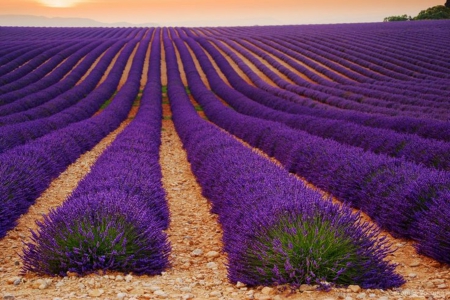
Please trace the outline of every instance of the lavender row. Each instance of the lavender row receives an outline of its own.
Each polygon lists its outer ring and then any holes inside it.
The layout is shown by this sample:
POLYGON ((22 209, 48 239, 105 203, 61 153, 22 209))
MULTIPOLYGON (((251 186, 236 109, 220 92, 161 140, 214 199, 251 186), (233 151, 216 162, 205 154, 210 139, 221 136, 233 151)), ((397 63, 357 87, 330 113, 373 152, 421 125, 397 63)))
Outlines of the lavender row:
POLYGON ((2 33, 3 41, 40 41, 44 40, 49 41, 53 40, 60 41, 64 41, 76 39, 87 39, 95 40, 102 39, 114 39, 131 38, 137 33, 143 29, 139 28, 62 28, 64 27, 56 28, 44 28, 22 27, 2 27, 2 33))
POLYGON ((56 47, 60 46, 60 43, 46 43, 43 45, 37 45, 31 48, 30 50, 19 56, 14 56, 11 60, 0 67, 0 83, 5 84, 9 82, 3 79, 5 76, 6 80, 9 73, 22 66, 28 62, 33 58, 45 51, 50 50, 56 47))
MULTIPOLYGON (((43 63, 37 66, 33 66, 32 64, 27 64, 26 67, 29 70, 25 70, 25 68, 21 68, 17 71, 22 71, 23 75, 17 78, 10 80, 8 84, 5 84, 0 87, 0 97, 7 93, 18 90, 38 81, 43 78, 50 73, 70 56, 77 51, 88 45, 88 43, 75 43, 72 45, 66 44, 60 47, 54 48, 55 52, 48 52, 42 53, 39 57, 43 58, 43 63)), ((12 72, 11 75, 16 72, 12 72)))
POLYGON ((202 106, 209 120, 255 147, 260 149, 270 156, 274 157, 288 170, 301 176, 316 186, 332 194, 339 199, 365 212, 383 228, 398 236, 415 239, 419 249, 432 249, 425 253, 442 262, 450 263, 447 253, 449 245, 448 232, 442 232, 437 228, 446 228, 445 218, 432 219, 425 213, 438 205, 442 211, 441 215, 448 217, 450 213, 450 203, 445 203, 442 196, 450 190, 450 173, 431 170, 408 162, 402 159, 395 159, 382 155, 376 155, 355 147, 345 146, 333 141, 310 135, 303 132, 294 130, 282 124, 240 114, 230 108, 223 105, 212 92, 207 90, 192 64, 188 69, 187 63, 192 59, 180 50, 188 79, 190 90, 194 97, 202 106), (431 233, 436 240, 423 239, 423 235, 418 235, 416 228, 425 221, 425 227, 432 227, 436 230, 431 233))
MULTIPOLYGON (((423 82, 427 85, 422 87, 424 88, 433 90, 441 87, 434 84, 437 79, 433 79, 433 81, 412 79, 406 80, 396 80, 386 75, 380 74, 371 70, 371 66, 366 64, 363 60, 354 60, 353 56, 340 51, 337 51, 318 43, 312 38, 308 40, 305 39, 298 41, 284 37, 273 39, 277 41, 280 39, 286 43, 289 48, 294 47, 293 49, 306 49, 315 53, 317 53, 326 58, 336 62, 348 69, 358 73, 364 76, 375 80, 370 83, 372 86, 373 84, 380 85, 389 85, 406 84, 410 82, 414 82, 417 83, 423 82)), ((357 86, 363 86, 361 83, 357 86)))
MULTIPOLYGON (((363 113, 355 111, 349 111, 328 107, 314 108, 308 99, 304 99, 297 95, 281 89, 272 87, 255 74, 252 70, 241 61, 237 61, 239 65, 261 89, 256 88, 246 83, 229 65, 224 63, 223 56, 205 39, 197 38, 196 41, 202 45, 214 59, 233 87, 237 90, 253 100, 264 105, 281 111, 288 112, 292 114, 307 115, 331 119, 342 120, 371 127, 388 129, 403 133, 416 134, 426 138, 430 138, 450 142, 450 128, 446 122, 427 119, 419 119, 407 117, 389 117, 380 115, 363 113)), ((234 53, 231 52, 231 57, 237 59, 234 53)))
POLYGON ((74 41, 70 43, 64 43, 63 45, 59 45, 41 53, 26 63, 15 70, 1 77, 2 85, 0 89, 0 95, 13 90, 14 90, 31 83, 35 82, 43 77, 74 51, 73 48, 80 48, 80 45, 74 41))
MULTIPOLYGON (((359 215, 352 214, 350 208, 337 206, 330 201, 322 200, 319 193, 310 189, 283 170, 257 154, 211 124, 200 118, 189 100, 181 80, 172 43, 165 31, 164 42, 168 74, 168 92, 175 126, 186 150, 193 172, 202 187, 203 193, 212 203, 212 211, 217 213, 224 232, 224 249, 228 254, 228 277, 233 282, 239 281, 252 285, 285 284, 299 285, 304 283, 331 284, 343 285, 358 284, 364 287, 388 288, 401 285, 404 281, 400 276, 394 273, 394 266, 382 260, 388 253, 386 240, 377 237, 379 230, 361 221, 359 215)), ((181 56, 185 56, 187 49, 183 49, 179 39, 175 39, 181 56)), ((197 91, 197 84, 189 80, 189 87, 197 91)), ((192 67, 194 62, 182 60, 185 68, 188 62, 192 67)), ((190 75, 188 69, 184 72, 190 75)))
POLYGON ((4 52, 0 58, 0 65, 3 66, 8 63, 9 63, 13 60, 17 59, 20 56, 26 54, 26 53, 36 49, 36 47, 41 46, 44 44, 42 43, 17 43, 19 44, 13 43, 14 47, 12 47, 7 51, 4 52))
MULTIPOLYGON (((357 45, 367 50, 364 51, 374 52, 380 56, 387 56, 398 61, 404 62, 410 69, 414 69, 420 72, 428 73, 431 75, 438 77, 446 77, 446 75, 450 70, 450 64, 446 61, 442 55, 438 56, 433 53, 437 53, 442 48, 446 47, 443 45, 432 45, 428 52, 425 46, 420 51, 414 44, 414 36, 411 36, 402 42, 404 46, 408 45, 407 51, 400 51, 401 44, 394 44, 390 36, 382 38, 376 37, 369 41, 366 37, 360 35, 352 36, 347 36, 347 41, 355 45, 357 45)), ((432 40, 436 38, 434 36, 430 41, 429 37, 422 36, 416 40, 421 40, 422 43, 433 44, 432 40)))
MULTIPOLYGON (((190 46, 207 77, 212 90, 220 97, 240 113, 285 124, 292 128, 303 130, 311 134, 325 138, 329 138, 344 144, 355 146, 376 153, 383 153, 395 157, 402 157, 413 162, 437 169, 450 171, 450 143, 420 138, 418 135, 400 134, 390 130, 367 127, 340 120, 333 120, 306 115, 300 116, 286 112, 282 112, 272 109, 253 101, 236 90, 230 87, 222 80, 205 54, 197 43, 192 39, 185 39, 190 46)), ((228 69, 232 68, 224 57, 215 57, 219 65, 224 66, 228 69)))
MULTIPOLYGON (((342 90, 377 98, 385 100, 389 100, 395 103, 398 102, 406 104, 413 104, 421 106, 440 107, 450 108, 449 107, 447 102, 448 94, 438 90, 438 95, 434 94, 428 95, 424 92, 412 94, 411 92, 408 96, 401 96, 405 91, 401 89, 391 90, 384 88, 385 89, 376 90, 362 86, 350 80, 346 80, 341 76, 331 72, 324 68, 320 68, 320 71, 327 76, 343 85, 335 85, 334 87, 342 90), (416 100, 410 99, 412 98, 416 98, 416 100)), ((279 40, 274 41, 268 40, 262 40, 260 41, 298 60, 301 59, 306 62, 304 58, 305 54, 311 54, 292 45, 290 47, 285 43, 279 40)), ((365 78, 360 75, 350 71, 342 67, 336 66, 335 68, 341 73, 349 76, 353 79, 359 82, 363 82, 365 78)), ((321 56, 312 54, 313 58, 323 64, 335 66, 336 64, 322 58, 321 56)), ((287 62, 292 66, 294 67, 293 63, 287 62)), ((369 101, 366 97, 363 101, 369 101)))
MULTIPOLYGON (((126 117, 136 97, 135 86, 141 75, 138 71, 143 63, 142 54, 144 50, 140 50, 136 55, 127 81, 111 103, 97 116, 74 123, 60 130, 56 130, 26 144, 0 154, 0 204, 0 237, 4 237, 7 231, 13 228, 20 215, 26 212, 44 190, 49 186, 50 182, 63 171, 83 153, 91 149, 103 138, 113 130, 117 128, 126 117)), ((130 42, 133 49, 135 42, 130 42)), ((121 59, 117 60, 118 65, 121 59)))
MULTIPOLYGON (((359 63, 364 62, 365 66, 370 68, 372 70, 389 76, 395 79, 402 80, 408 80, 413 78, 428 79, 435 77, 439 78, 443 76, 447 77, 446 75, 439 72, 434 72, 423 68, 417 67, 400 60, 392 59, 388 56, 382 56, 371 50, 360 46, 361 45, 356 46, 350 43, 351 44, 345 44, 345 53, 359 63)), ((319 37, 311 37, 307 39, 314 39, 315 43, 319 43, 328 48, 337 51, 342 52, 344 48, 344 44, 340 41, 333 38, 328 39, 321 36, 319 37)), ((302 40, 295 37, 295 40, 300 42, 302 40)))
MULTIPOLYGON (((143 93, 139 111, 135 118, 102 154, 91 169, 90 173, 84 177, 75 190, 62 205, 47 215, 33 234, 32 242, 27 244, 24 253, 24 270, 44 274, 66 276, 67 272, 75 272, 82 275, 101 269, 152 275, 159 274, 169 265, 168 258, 170 248, 166 234, 162 231, 168 227, 169 213, 161 180, 162 175, 159 163, 159 152, 161 129, 161 100, 159 30, 152 45, 148 81, 143 93)), ((138 55, 140 64, 134 71, 129 83, 130 95, 137 95, 147 46, 149 42, 150 36, 143 40, 138 55)))
MULTIPOLYGON (((116 90, 126 64, 138 40, 132 40, 127 44, 120 54, 115 64, 105 80, 100 86, 96 87, 98 81, 102 78, 103 74, 108 67, 116 52, 110 52, 102 58, 96 67, 99 71, 92 71, 86 79, 84 84, 80 85, 64 94, 36 108, 9 116, 3 117, 4 120, 13 118, 23 122, 2 127, 0 134, 0 154, 8 150, 42 136, 50 132, 64 127, 72 123, 81 121, 92 116, 101 106, 105 101, 111 98, 116 90), (29 122, 24 121, 28 118, 38 118, 29 122), (53 111, 60 111, 53 115, 53 111)), ((113 46, 112 51, 117 51, 118 49, 113 46)))
POLYGON ((414 93, 418 94, 431 95, 445 96, 449 93, 450 89, 446 84, 449 80, 441 79, 436 79, 431 82, 426 80, 426 82, 417 80, 413 80, 405 82, 376 82, 369 84, 360 84, 359 86, 367 87, 373 89, 385 90, 394 89, 395 93, 402 94, 414 93))
POLYGON ((34 77, 36 74, 37 80, 33 83, 26 79, 28 78, 23 78, 23 80, 18 80, 12 83, 11 88, 8 88, 9 92, 6 92, 2 95, 0 95, 0 104, 3 105, 0 115, 4 116, 15 112, 14 109, 10 112, 9 108, 5 105, 17 100, 23 101, 23 98, 29 95, 49 87, 59 82, 87 53, 99 45, 99 43, 90 43, 76 51, 75 51, 56 68, 51 70, 50 74, 46 74, 44 69, 42 73, 39 68, 30 73, 30 77, 34 77))
MULTIPOLYGON (((419 110, 416 112, 406 112, 379 107, 380 108, 353 101, 351 101, 341 97, 344 92, 335 92, 335 95, 331 95, 325 92, 306 86, 300 86, 287 82, 277 74, 269 69, 269 68, 244 49, 239 47, 231 41, 228 45, 230 45, 239 53, 243 55, 248 59, 280 88, 285 90, 289 98, 293 94, 297 94, 302 96, 301 101, 304 105, 316 107, 323 109, 328 109, 332 107, 360 112, 383 114, 389 116, 403 115, 407 116, 433 118, 437 115, 425 114, 419 110)), ((236 62, 244 71, 247 75, 252 71, 232 50, 224 45, 213 40, 210 40, 216 45, 236 62)), ((261 86, 268 86, 258 75, 252 73, 251 81, 261 86)), ((273 88, 269 88, 268 91, 273 91, 273 88)), ((360 102, 364 97, 360 96, 360 102)), ((321 89, 318 85, 315 87, 321 89)))
MULTIPOLYGON (((111 42, 107 41, 100 45, 92 44, 94 48, 88 47, 73 55, 61 67, 54 71, 44 79, 19 91, 13 92, 7 95, 15 96, 25 94, 29 94, 6 105, 3 105, 0 114, 0 125, 8 125, 32 120, 36 118, 42 117, 42 113, 48 116, 69 106, 77 102, 95 88, 106 69, 116 54, 124 45, 126 41, 118 41, 114 47, 111 42), (91 75, 89 74, 85 80, 77 85, 82 76, 86 73, 98 57, 103 54, 105 53, 94 70, 95 72, 91 75), (58 81, 67 71, 71 71, 64 79, 46 88, 45 87, 55 81, 58 81), (77 63, 79 59, 86 54, 86 51, 90 51, 77 66, 72 70, 70 70, 73 65, 77 63), (112 50, 106 51, 110 46, 112 50)), ((16 98, 3 96, 1 100, 10 100, 16 98)))
MULTIPOLYGON (((371 99, 360 95, 354 95, 350 93, 345 94, 344 91, 322 85, 317 85, 305 84, 305 80, 282 65, 270 57, 265 56, 265 59, 277 69, 288 76, 296 85, 291 84, 272 72, 270 78, 279 86, 312 98, 323 103, 341 108, 354 110, 373 113, 379 113, 389 115, 402 115, 402 114, 420 117, 435 118, 440 118, 446 120, 448 117, 448 111, 444 109, 437 109, 403 105, 398 109, 387 107, 374 106, 371 102, 380 102, 375 99, 371 99)), ((242 41, 231 42, 229 39, 225 42, 241 54, 251 61, 255 66, 266 74, 268 74, 268 67, 249 52, 236 44, 243 45, 242 41)), ((252 47, 247 44, 246 47, 256 53, 262 53, 256 47, 252 47)))

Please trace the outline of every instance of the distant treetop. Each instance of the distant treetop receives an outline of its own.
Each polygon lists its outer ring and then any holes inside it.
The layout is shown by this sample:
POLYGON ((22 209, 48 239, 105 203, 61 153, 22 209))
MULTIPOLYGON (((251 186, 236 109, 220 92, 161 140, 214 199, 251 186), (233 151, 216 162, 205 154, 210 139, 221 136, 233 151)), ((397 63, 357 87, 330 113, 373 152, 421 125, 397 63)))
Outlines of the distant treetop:
POLYGON ((444 7, 444 5, 438 5, 421 11, 416 17, 412 17, 405 14, 401 16, 392 16, 384 18, 384 22, 399 21, 425 20, 444 19, 450 19, 450 0, 447 0, 444 7))

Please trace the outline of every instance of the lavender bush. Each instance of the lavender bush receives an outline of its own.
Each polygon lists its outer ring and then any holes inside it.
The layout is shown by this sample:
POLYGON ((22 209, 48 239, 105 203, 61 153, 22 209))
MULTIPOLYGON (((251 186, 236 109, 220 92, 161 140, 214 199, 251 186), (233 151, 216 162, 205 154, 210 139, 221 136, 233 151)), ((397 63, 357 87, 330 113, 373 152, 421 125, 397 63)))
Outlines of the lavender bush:
MULTIPOLYGON (((378 237, 379 230, 361 222, 358 215, 353 215, 348 207, 341 207, 323 199, 319 193, 308 188, 285 171, 253 152, 236 140, 198 116, 185 91, 180 77, 172 40, 168 38, 168 32, 164 31, 163 37, 167 63, 168 77, 168 92, 175 125, 185 148, 193 171, 202 187, 202 193, 212 202, 212 211, 218 214, 224 233, 224 249, 228 254, 228 276, 232 282, 240 281, 252 285, 289 284, 316 283, 325 287, 331 284, 339 285, 358 284, 364 287, 388 288, 399 286, 405 281, 393 271, 395 266, 383 260, 390 251, 384 239, 378 237)), ((174 38, 188 77, 190 89, 195 96, 202 85, 200 77, 193 76, 193 62, 187 58, 188 53, 181 40, 174 38)), ((209 111, 215 104, 204 102, 201 107, 209 111)))
POLYGON ((142 208, 142 200, 117 191, 112 192, 94 193, 74 198, 67 204, 49 213, 39 225, 38 231, 33 233, 32 242, 27 244, 23 254, 24 262, 24 270, 42 274, 66 276, 67 271, 84 274, 99 270, 114 270, 139 274, 159 274, 167 265, 167 255, 170 249, 165 236, 149 211, 142 208))
MULTIPOLYGON (((161 130, 161 94, 154 91, 161 91, 160 76, 160 43, 156 38, 152 44, 148 81, 144 89, 138 114, 129 125, 102 154, 91 169, 90 173, 83 179, 62 206, 53 211, 40 222, 31 242, 27 243, 23 254, 24 270, 44 274, 65 276, 67 272, 75 272, 82 275, 100 270, 111 270, 152 275, 159 274, 169 266, 168 256, 170 251, 170 246, 163 230, 168 228, 169 214, 161 179, 162 175, 159 163, 159 150, 161 130)), ((132 98, 138 93, 143 64, 151 36, 150 33, 140 44, 135 55, 135 62, 132 66, 126 85, 126 90, 132 98)), ((159 36, 159 30, 155 30, 155 35, 159 36)))

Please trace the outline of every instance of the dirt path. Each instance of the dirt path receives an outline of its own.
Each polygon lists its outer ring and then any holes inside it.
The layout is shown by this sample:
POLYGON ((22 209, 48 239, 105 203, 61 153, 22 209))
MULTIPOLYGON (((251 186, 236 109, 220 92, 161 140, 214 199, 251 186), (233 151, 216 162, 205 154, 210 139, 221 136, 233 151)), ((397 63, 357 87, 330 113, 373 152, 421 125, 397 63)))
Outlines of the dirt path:
MULTIPOLYGON (((0 299, 130 299, 216 299, 220 300, 239 299, 273 300, 284 299, 347 299, 375 299, 380 300, 397 299, 450 299, 450 267, 441 265, 433 260, 416 254, 412 242, 393 238, 386 233, 395 250, 388 259, 399 264, 397 270, 408 282, 400 289, 387 291, 375 290, 361 290, 356 287, 349 289, 334 289, 330 292, 312 291, 313 287, 305 286, 293 291, 284 287, 259 287, 249 288, 241 284, 233 285, 228 282, 226 266, 227 260, 226 254, 221 252, 222 246, 222 232, 216 216, 210 213, 209 202, 201 195, 201 189, 191 171, 189 163, 173 125, 167 94, 163 91, 163 116, 162 143, 160 152, 163 181, 171 214, 171 222, 167 232, 172 248, 170 258, 172 267, 159 276, 135 276, 111 272, 104 274, 94 274, 81 278, 74 276, 62 278, 41 277, 31 274, 21 277, 21 261, 18 254, 22 252, 22 241, 28 241, 30 233, 29 228, 36 228, 35 221, 41 219, 52 208, 59 206, 87 173, 97 158, 131 120, 124 121, 118 129, 106 137, 92 150, 83 155, 53 182, 47 190, 19 221, 19 225, 0 241, 0 299)), ((167 86, 166 65, 162 63, 162 85, 167 86)), ((128 118, 133 117, 138 109, 134 105, 128 118)), ((186 76, 180 67, 184 82, 186 76)), ((165 61, 164 52, 161 60, 165 61)), ((204 72, 201 79, 205 80, 204 72)), ((370 221, 365 215, 365 220, 370 221)))

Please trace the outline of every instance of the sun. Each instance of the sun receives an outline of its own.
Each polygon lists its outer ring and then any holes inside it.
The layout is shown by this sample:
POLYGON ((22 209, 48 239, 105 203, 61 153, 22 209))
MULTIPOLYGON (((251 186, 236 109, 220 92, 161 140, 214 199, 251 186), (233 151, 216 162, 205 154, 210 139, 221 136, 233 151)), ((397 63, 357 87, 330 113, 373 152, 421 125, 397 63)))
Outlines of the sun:
POLYGON ((39 0, 38 2, 48 7, 51 7, 62 8, 75 6, 77 4, 84 2, 86 2, 86 0, 39 0))

